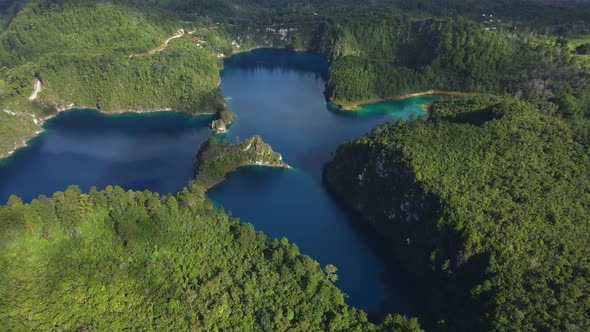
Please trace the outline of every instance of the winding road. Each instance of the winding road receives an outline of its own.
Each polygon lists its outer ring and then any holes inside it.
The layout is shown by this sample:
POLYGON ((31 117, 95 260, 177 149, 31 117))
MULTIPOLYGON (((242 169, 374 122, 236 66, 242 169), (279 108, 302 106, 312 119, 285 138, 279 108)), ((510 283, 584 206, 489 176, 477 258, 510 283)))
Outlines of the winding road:
MULTIPOLYGON (((187 35, 194 34, 192 33, 198 32, 197 31, 196 27, 194 30, 190 31, 186 31, 183 29, 178 29, 173 36, 172 36, 167 39, 159 46, 153 49, 143 53, 139 54, 132 54, 128 57, 134 57, 152 55, 163 50, 167 47, 169 42, 174 39, 181 37, 186 34, 187 35)), ((216 29, 216 27, 212 27, 210 28, 206 28, 202 30, 209 30, 216 29)))

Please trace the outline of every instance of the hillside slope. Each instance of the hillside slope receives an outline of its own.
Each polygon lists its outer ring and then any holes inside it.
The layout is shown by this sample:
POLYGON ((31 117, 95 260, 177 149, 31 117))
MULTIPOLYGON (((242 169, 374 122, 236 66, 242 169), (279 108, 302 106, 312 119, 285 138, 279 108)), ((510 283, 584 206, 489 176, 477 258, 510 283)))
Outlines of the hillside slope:
POLYGON ((176 196, 161 196, 148 192, 126 192, 120 188, 108 186, 104 191, 91 190, 83 195, 76 186, 54 194, 52 198, 42 196, 25 205, 14 195, 0 211, 0 319, 4 330, 121 330, 125 329, 162 330, 317 331, 420 331, 416 321, 390 315, 381 327, 368 322, 364 313, 346 305, 342 294, 329 280, 330 268, 322 269, 316 261, 300 254, 297 246, 285 240, 269 239, 249 224, 242 224, 215 209, 204 197, 186 190, 176 196))
POLYGON ((590 177, 589 149, 590 125, 588 120, 565 120, 552 114, 545 114, 529 104, 496 98, 455 99, 435 103, 431 121, 394 122, 378 126, 371 134, 340 147, 333 161, 326 166, 324 176, 327 186, 344 202, 365 216, 368 224, 384 233, 392 244, 392 250, 429 284, 440 297, 438 311, 447 328, 462 330, 588 330, 590 319, 590 244, 588 234, 590 230, 590 177))

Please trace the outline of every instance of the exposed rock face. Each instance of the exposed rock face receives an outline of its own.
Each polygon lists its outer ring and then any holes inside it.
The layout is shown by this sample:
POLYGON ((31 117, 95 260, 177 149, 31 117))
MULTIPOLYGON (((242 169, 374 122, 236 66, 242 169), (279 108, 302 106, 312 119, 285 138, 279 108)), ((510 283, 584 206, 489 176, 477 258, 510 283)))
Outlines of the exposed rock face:
POLYGON ((410 224, 418 222, 422 219, 430 219, 431 205, 421 188, 414 182, 410 171, 394 157, 372 156, 366 151, 361 151, 362 146, 351 146, 351 150, 341 149, 337 155, 337 160, 329 163, 324 170, 324 182, 329 190, 366 218, 372 224, 378 228, 395 228, 396 233, 403 229, 407 233, 404 237, 408 236, 412 228, 410 224), (359 156, 364 157, 354 159, 359 156))
MULTIPOLYGON (((432 249, 445 239, 445 233, 438 229, 436 222, 439 217, 438 197, 425 193, 419 182, 404 162, 404 154, 392 152, 377 144, 372 145, 354 142, 340 147, 334 159, 325 166, 323 174, 323 181, 329 191, 345 204, 363 216, 368 226, 384 236, 392 245, 392 251, 404 265, 418 275, 427 275, 430 270, 437 267, 438 261, 432 263, 430 256, 432 249)), ((454 257, 457 252, 440 252, 438 257, 454 257)))
POLYGON ((211 122, 210 125, 209 124, 211 130, 216 134, 223 134, 227 133, 227 127, 225 121, 224 121, 220 119, 216 119, 211 122))
POLYGON ((216 115, 216 119, 212 121, 209 125, 210 129, 216 134, 224 134, 228 132, 227 126, 231 124, 235 119, 235 115, 226 106, 224 108, 218 111, 216 115))
POLYGON ((208 189, 222 181, 227 174, 243 166, 259 166, 283 168, 291 167, 283 161, 281 154, 274 151, 271 146, 263 142, 262 138, 257 135, 237 144, 232 144, 225 141, 219 142, 213 138, 203 144, 198 152, 194 170, 196 183, 203 186, 208 189))
POLYGON ((261 165, 277 167, 289 167, 289 165, 284 162, 280 153, 273 151, 271 146, 265 143, 259 135, 256 135, 246 140, 239 145, 242 151, 248 153, 248 162, 257 165, 261 165))

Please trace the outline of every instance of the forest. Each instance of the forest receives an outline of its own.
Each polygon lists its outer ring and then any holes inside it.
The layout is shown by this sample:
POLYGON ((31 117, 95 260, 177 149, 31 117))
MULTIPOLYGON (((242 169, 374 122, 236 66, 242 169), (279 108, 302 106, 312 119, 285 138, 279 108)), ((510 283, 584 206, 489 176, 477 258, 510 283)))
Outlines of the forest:
POLYGON ((335 280, 335 267, 329 264, 323 268, 314 260, 299 253, 298 246, 285 239, 272 239, 257 231, 252 226, 215 209, 212 203, 205 199, 202 188, 190 186, 176 195, 161 196, 157 193, 125 191, 119 187, 108 187, 100 191, 94 188, 83 194, 78 187, 73 186, 62 192, 57 192, 51 197, 42 196, 25 205, 16 195, 11 197, 6 206, 0 207, 0 315, 3 329, 16 331, 35 330, 209 330, 264 331, 290 330, 355 331, 421 331, 416 320, 389 314, 380 326, 369 323, 364 313, 346 305, 342 294, 330 280, 335 280))
MULTIPOLYGON (((0 156, 40 130, 43 119, 73 105, 105 111, 173 109, 193 114, 218 113, 212 129, 220 132, 234 119, 218 89, 223 57, 251 47, 272 46, 309 50, 331 61, 325 92, 327 100, 345 107, 431 89, 479 93, 477 97, 440 99, 431 106, 430 119, 392 122, 378 126, 370 134, 343 145, 324 171, 324 181, 332 193, 347 206, 355 207, 392 245, 386 255, 397 255, 431 293, 434 316, 421 323, 438 331, 590 330, 589 237, 590 178, 590 63, 587 59, 590 6, 580 2, 546 5, 543 1, 389 0, 360 3, 355 1, 219 0, 60 0, 0 1, 0 156), (171 41, 163 51, 144 56, 180 30, 195 31, 171 41), (492 13, 503 20, 492 29, 481 21, 482 13, 492 13), (36 100, 29 100, 35 79, 42 81, 43 89, 36 100), (285 37, 274 31, 282 27, 290 30, 285 37)), ((286 239, 271 239, 213 206, 203 193, 236 167, 258 161, 242 153, 249 141, 232 143, 211 139, 203 146, 194 165, 196 178, 176 195, 125 191, 117 186, 83 193, 76 187, 25 203, 13 196, 0 210, 0 320, 5 330, 115 330, 178 329, 276 331, 421 331, 418 320, 390 314, 379 325, 369 322, 364 313, 345 304, 343 294, 334 286, 335 266, 320 266, 286 239)), ((278 163, 280 155, 270 153, 270 160, 278 163)))
MULTIPOLYGON (((191 25, 185 27, 177 25, 179 20, 178 15, 153 9, 141 9, 119 3, 74 0, 61 2, 33 0, 12 19, 4 31, 0 31, 0 105, 5 112, 7 127, 0 131, 0 145, 3 153, 8 151, 18 142, 38 130, 43 118, 60 110, 74 107, 98 109, 104 111, 173 109, 194 114, 219 112, 224 109, 222 97, 217 90, 219 83, 219 62, 215 51, 199 48, 186 37, 171 43, 165 51, 149 56, 130 56, 153 49, 180 28, 192 29, 203 28, 191 25), (37 100, 29 101, 35 79, 41 80, 43 88, 37 100), (23 128, 18 132, 11 128, 23 128), (25 125, 17 126, 18 122, 25 125)), ((206 31, 215 47, 217 35, 216 31, 206 31)))
POLYGON ((590 123, 587 118, 566 117, 559 113, 540 110, 536 105, 506 97, 481 96, 469 98, 453 98, 440 100, 432 105, 430 119, 392 122, 378 126, 368 135, 341 146, 334 159, 325 166, 324 179, 329 189, 347 205, 353 207, 390 240, 392 254, 396 254, 432 287, 435 309, 437 326, 446 330, 474 331, 557 330, 588 330, 590 307, 589 216, 590 198, 590 141, 590 123))
POLYGON ((391 26, 385 21, 374 20, 369 24, 361 24, 355 20, 341 24, 328 25, 320 30, 325 32, 314 47, 321 53, 325 48, 334 52, 326 55, 335 61, 330 67, 325 96, 334 103, 343 106, 354 105, 386 99, 394 99, 404 95, 434 89, 438 90, 489 93, 507 95, 539 104, 543 108, 557 106, 566 114, 590 108, 589 83, 590 74, 582 59, 572 56, 567 39, 559 37, 550 42, 526 42, 515 34, 507 31, 492 32, 473 22, 460 18, 455 18, 448 20, 428 20, 416 21, 402 20, 391 26), (396 36, 393 42, 387 39, 396 36))
POLYGON ((544 26, 565 33, 589 33, 583 19, 590 8, 580 5, 576 8, 520 2, 511 5, 519 10, 519 18, 500 9, 506 4, 500 0, 476 5, 454 0, 443 6, 432 0, 413 2, 402 0, 378 1, 362 7, 351 1, 271 1, 267 0, 197 1, 175 0, 162 1, 32 0, 27 3, 10 0, 2 0, 0 8, 0 107, 18 115, 6 118, 4 129, 0 131, 0 152, 4 154, 40 129, 42 119, 60 110, 75 107, 95 108, 104 111, 175 109, 193 114, 219 113, 212 129, 220 133, 230 121, 218 88, 221 58, 240 50, 263 46, 275 46, 309 50, 333 61, 326 89, 327 99, 339 105, 357 105, 364 102, 393 98, 425 89, 451 90, 508 94, 518 98, 539 99, 539 103, 588 105, 588 98, 584 91, 588 78, 580 74, 578 68, 585 59, 571 56, 565 43, 548 43, 539 34, 544 26), (504 20, 497 31, 486 31, 479 19, 481 12, 494 12, 504 20), (200 42, 193 41, 188 34, 170 42, 166 49, 149 56, 138 56, 159 46, 179 29, 193 32, 200 42), (29 101, 36 79, 42 80, 43 86, 38 99, 29 101), (280 28, 290 29, 285 37, 275 31, 280 28), (21 130, 13 130, 19 123, 21 130))

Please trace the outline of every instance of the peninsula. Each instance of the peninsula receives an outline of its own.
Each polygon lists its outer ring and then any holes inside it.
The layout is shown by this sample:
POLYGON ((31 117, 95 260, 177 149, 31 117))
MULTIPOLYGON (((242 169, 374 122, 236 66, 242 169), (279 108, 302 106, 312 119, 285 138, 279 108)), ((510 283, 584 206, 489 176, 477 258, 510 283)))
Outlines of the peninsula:
POLYGON ((197 155, 194 170, 196 184, 209 189, 222 181, 226 175, 241 167, 248 166, 259 166, 281 168, 291 168, 288 164, 284 162, 280 153, 273 151, 270 145, 264 142, 260 136, 256 135, 240 143, 233 144, 226 141, 218 141, 214 138, 210 138, 207 142, 203 143, 197 155))
POLYGON ((360 110, 363 106, 375 103, 381 102, 392 101, 397 101, 417 97, 435 95, 449 97, 472 97, 477 95, 477 93, 462 92, 456 91, 432 90, 428 90, 419 92, 404 94, 396 97, 388 98, 378 98, 360 102, 352 102, 348 101, 332 100, 331 102, 337 106, 341 111, 355 111, 360 110))

